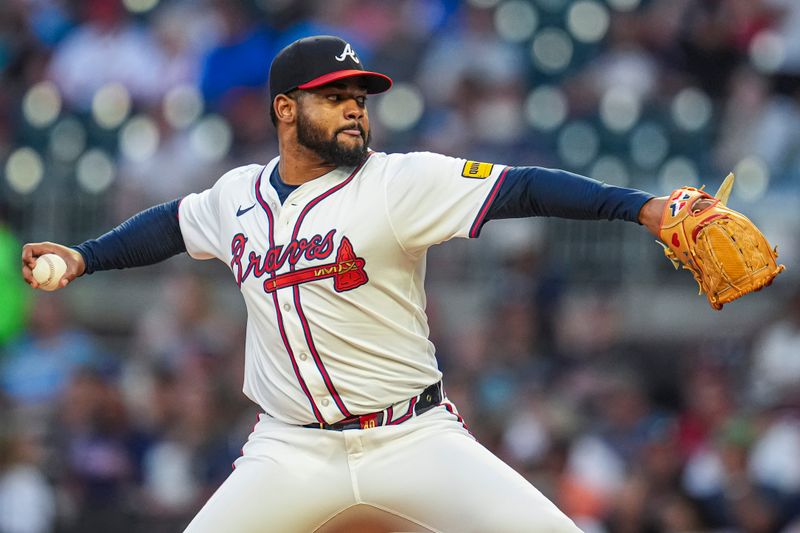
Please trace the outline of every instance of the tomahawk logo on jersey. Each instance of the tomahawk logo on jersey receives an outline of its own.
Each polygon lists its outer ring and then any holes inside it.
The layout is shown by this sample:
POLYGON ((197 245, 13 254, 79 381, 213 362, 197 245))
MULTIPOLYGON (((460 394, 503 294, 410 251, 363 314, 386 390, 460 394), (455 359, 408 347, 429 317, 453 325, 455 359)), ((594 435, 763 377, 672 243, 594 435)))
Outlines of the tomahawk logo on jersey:
POLYGON ((258 321, 258 327, 248 327, 244 392, 268 412, 291 423, 334 422, 356 413, 373 412, 410 397, 441 378, 428 334, 424 289, 425 253, 430 246, 454 237, 477 237, 487 209, 498 189, 505 167, 427 153, 395 154, 372 153, 358 168, 340 168, 298 187, 281 203, 268 178, 278 162, 277 158, 265 166, 253 165, 236 169, 224 175, 212 189, 185 197, 180 207, 180 224, 188 252, 195 258, 217 258, 228 264, 248 307, 250 322, 258 321), (242 206, 257 206, 243 216, 236 216, 242 206), (377 369, 386 379, 371 379, 377 369))

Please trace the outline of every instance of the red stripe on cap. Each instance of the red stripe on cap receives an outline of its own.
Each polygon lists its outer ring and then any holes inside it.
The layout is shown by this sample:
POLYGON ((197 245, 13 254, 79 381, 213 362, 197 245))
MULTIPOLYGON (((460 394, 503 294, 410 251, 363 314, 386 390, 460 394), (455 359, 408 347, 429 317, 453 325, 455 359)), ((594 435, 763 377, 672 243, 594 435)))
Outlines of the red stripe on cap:
POLYGON ((370 94, 387 91, 391 87, 393 82, 388 76, 375 72, 351 69, 338 71, 328 73, 303 84, 298 86, 299 89, 308 89, 318 87, 342 79, 361 76, 378 78, 388 84, 384 89, 372 92, 370 94))

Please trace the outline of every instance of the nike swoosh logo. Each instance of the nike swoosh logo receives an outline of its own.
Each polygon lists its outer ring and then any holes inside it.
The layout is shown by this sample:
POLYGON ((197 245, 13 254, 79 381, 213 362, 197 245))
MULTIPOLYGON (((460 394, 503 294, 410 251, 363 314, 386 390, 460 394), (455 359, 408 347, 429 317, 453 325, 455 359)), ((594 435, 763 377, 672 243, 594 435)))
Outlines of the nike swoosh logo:
POLYGON ((255 204, 252 205, 244 209, 243 210, 241 206, 240 205, 237 211, 236 216, 238 217, 246 213, 255 207, 255 204))

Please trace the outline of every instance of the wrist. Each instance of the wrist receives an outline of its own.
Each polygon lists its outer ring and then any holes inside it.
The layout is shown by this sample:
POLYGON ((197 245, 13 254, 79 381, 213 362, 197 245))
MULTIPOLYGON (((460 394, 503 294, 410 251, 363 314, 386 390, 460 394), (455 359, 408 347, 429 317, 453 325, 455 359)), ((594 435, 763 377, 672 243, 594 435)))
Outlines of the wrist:
POLYGON ((639 223, 643 225, 654 235, 658 237, 660 232, 661 220, 667 197, 655 197, 647 201, 642 207, 639 213, 638 218, 639 223))
POLYGON ((75 262, 76 268, 76 277, 81 277, 86 271, 86 258, 83 251, 79 247, 75 246, 72 246, 67 249, 75 262))

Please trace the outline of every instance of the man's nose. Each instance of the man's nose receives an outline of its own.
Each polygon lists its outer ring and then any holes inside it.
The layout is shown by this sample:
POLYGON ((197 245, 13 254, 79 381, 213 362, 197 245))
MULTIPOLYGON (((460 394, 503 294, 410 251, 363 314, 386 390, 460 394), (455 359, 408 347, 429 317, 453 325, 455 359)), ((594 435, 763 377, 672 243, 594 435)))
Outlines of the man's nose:
POLYGON ((345 108, 345 117, 349 120, 357 120, 363 117, 363 108, 358 105, 354 98, 347 101, 345 108))

